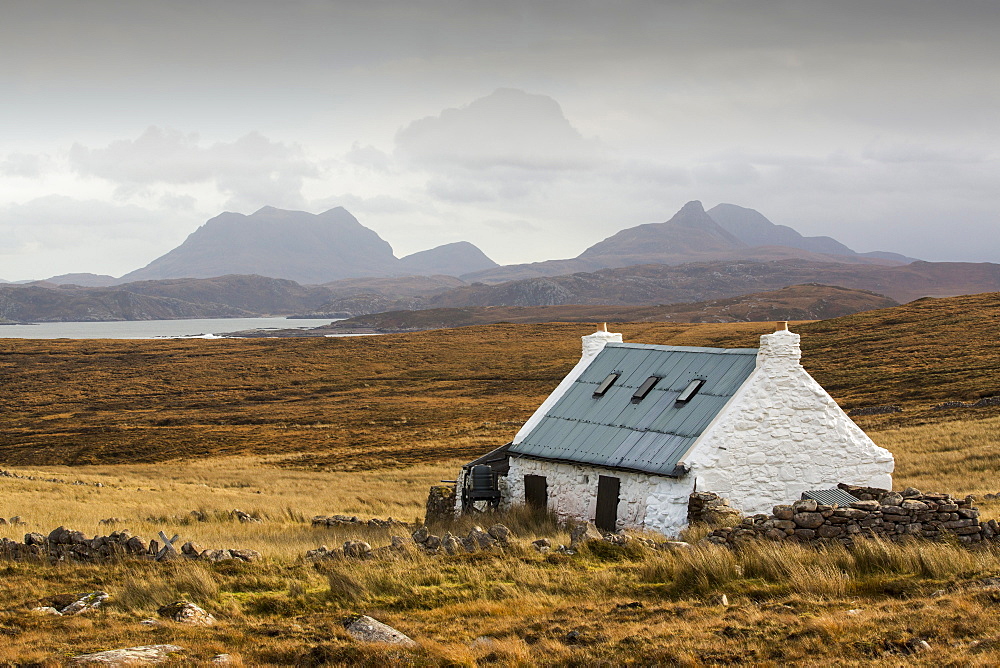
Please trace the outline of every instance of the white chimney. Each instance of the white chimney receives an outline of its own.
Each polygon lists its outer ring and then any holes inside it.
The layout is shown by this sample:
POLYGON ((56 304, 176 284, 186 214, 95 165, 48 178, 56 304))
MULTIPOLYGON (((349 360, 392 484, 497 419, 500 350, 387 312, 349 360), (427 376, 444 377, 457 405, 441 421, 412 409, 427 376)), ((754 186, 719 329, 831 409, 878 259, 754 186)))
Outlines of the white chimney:
POLYGON ((757 367, 767 365, 772 366, 777 365, 798 366, 801 357, 800 336, 787 330, 787 322, 781 322, 778 330, 771 334, 761 335, 759 350, 757 356, 757 367))
POLYGON ((610 333, 607 329, 607 323, 603 323, 602 328, 592 334, 581 337, 582 339, 582 359, 589 359, 594 357, 604 348, 606 344, 612 342, 620 343, 623 341, 621 333, 610 333))

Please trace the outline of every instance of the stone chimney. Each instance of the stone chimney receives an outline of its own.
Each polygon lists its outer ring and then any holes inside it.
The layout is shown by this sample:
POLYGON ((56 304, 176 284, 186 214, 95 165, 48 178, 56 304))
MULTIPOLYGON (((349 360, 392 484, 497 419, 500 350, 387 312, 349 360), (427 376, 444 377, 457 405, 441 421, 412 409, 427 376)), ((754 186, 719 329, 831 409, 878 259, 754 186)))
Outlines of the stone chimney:
POLYGON ((781 322, 778 330, 771 334, 761 335, 759 350, 757 356, 757 367, 765 365, 772 366, 780 365, 785 366, 798 366, 801 355, 800 342, 800 336, 787 330, 787 322, 781 322))
POLYGON ((582 337, 582 360, 588 360, 594 357, 604 348, 606 344, 613 342, 620 343, 623 341, 621 333, 610 333, 607 329, 607 323, 604 323, 600 329, 592 334, 582 337))

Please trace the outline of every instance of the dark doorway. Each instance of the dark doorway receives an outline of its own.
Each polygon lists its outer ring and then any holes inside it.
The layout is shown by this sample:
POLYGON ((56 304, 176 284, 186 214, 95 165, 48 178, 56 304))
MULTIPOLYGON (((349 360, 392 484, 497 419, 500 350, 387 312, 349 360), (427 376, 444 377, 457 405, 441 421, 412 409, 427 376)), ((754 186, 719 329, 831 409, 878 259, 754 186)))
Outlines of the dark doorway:
POLYGON ((533 475, 524 475, 525 503, 532 507, 544 510, 547 506, 547 484, 545 476, 533 475))
POLYGON ((620 479, 616 477, 600 476, 599 478, 595 524, 597 528, 607 532, 616 532, 620 487, 620 479))

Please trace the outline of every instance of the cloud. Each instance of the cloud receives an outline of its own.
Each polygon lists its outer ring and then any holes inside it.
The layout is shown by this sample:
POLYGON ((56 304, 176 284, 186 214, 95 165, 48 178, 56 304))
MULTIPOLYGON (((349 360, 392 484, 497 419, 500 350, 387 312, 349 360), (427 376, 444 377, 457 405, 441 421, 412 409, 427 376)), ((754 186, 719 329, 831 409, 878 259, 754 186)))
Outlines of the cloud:
POLYGON ((218 142, 203 148, 196 134, 185 134, 175 130, 150 127, 135 140, 117 140, 102 148, 90 148, 76 143, 69 151, 70 166, 77 174, 102 178, 118 184, 118 195, 126 198, 156 184, 185 185, 211 182, 221 192, 230 197, 230 205, 239 208, 250 208, 266 204, 277 206, 296 206, 302 203, 302 187, 305 179, 319 177, 319 167, 305 157, 301 147, 272 141, 257 132, 252 132, 231 143, 218 142))
POLYGON ((176 217, 168 212, 149 209, 130 204, 122 205, 93 200, 85 200, 56 195, 50 195, 19 204, 0 205, 0 250, 6 278, 39 278, 74 271, 89 271, 120 274, 143 265, 180 242, 186 233, 184 216, 176 217))
POLYGON ((39 178, 51 168, 51 160, 48 156, 35 154, 13 153, 5 157, 0 163, 0 174, 7 176, 30 178, 39 178))
POLYGON ((530 94, 517 89, 502 88, 461 108, 444 109, 440 115, 417 120, 398 132, 395 139, 397 155, 414 165, 435 169, 460 167, 469 170, 488 170, 496 168, 547 171, 560 171, 588 169, 598 164, 602 151, 597 141, 585 139, 566 119, 559 104, 549 96, 530 94))
POLYGON ((354 142, 351 149, 346 153, 345 158, 349 163, 376 171, 385 172, 390 170, 392 165, 392 156, 373 146, 369 145, 361 146, 358 142, 354 142))

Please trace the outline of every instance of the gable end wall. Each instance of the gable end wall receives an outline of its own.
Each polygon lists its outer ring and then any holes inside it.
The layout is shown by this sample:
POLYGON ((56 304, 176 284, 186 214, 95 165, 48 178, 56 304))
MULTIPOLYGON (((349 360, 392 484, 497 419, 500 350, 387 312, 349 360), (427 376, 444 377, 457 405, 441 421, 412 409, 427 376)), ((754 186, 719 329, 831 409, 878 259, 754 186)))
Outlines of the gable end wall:
POLYGON ((766 363, 757 367, 737 394, 691 449, 685 460, 697 482, 697 490, 714 492, 730 500, 732 506, 747 514, 769 512, 774 505, 796 501, 803 491, 835 486, 841 482, 871 487, 890 488, 894 463, 891 453, 875 444, 844 412, 823 388, 797 363, 766 363))

